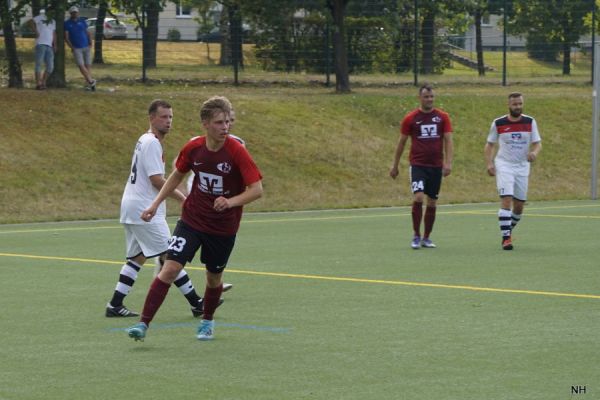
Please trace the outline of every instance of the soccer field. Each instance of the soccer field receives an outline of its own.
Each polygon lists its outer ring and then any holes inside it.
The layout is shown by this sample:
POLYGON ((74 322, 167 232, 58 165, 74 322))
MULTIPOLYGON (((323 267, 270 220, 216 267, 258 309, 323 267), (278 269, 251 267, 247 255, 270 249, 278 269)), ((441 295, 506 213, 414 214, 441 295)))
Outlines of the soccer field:
MULTIPOLYGON (((411 250, 410 208, 392 208, 246 214, 224 278, 235 285, 216 314, 215 341, 201 343, 194 338, 197 324, 179 290, 172 288, 143 342, 133 342, 123 330, 137 320, 104 318, 104 307, 111 296, 124 258, 123 230, 116 220, 0 226, 0 274, 3 284, 1 299, 0 399, 355 399, 545 399, 572 399, 576 390, 585 389, 584 399, 600 399, 600 282, 598 275, 599 201, 565 201, 561 202, 530 202, 514 235, 515 251, 501 251, 496 204, 440 206, 432 238, 439 248, 411 250)), ((140 312, 152 275, 153 263, 147 263, 125 305, 140 312)), ((188 267, 194 284, 203 292, 204 271, 197 261, 188 267)))

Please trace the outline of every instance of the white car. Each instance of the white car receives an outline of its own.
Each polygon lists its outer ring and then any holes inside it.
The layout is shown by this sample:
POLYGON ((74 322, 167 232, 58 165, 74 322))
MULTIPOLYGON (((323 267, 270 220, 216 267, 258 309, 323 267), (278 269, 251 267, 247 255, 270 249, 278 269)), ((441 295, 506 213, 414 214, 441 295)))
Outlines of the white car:
MULTIPOLYGON (((122 22, 114 18, 104 18, 104 39, 127 39, 127 30, 126 25, 122 22)), ((90 18, 86 20, 88 26, 88 30, 94 39, 95 36, 95 27, 97 18, 90 18)))

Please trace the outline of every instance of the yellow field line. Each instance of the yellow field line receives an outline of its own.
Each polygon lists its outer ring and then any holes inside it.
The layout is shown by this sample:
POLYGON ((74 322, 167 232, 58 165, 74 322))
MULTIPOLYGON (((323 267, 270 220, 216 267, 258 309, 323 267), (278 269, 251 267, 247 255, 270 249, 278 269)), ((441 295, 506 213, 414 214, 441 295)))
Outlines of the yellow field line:
MULTIPOLYGON (((465 285, 456 285, 405 281, 383 280, 329 276, 265 272, 241 270, 227 268, 228 273, 234 273, 250 275, 316 280, 346 282, 407 286, 434 288, 454 289, 482 292, 518 294, 558 297, 589 299, 600 300, 600 295, 569 293, 528 290, 496 288, 481 287, 465 285)), ((117 261, 77 258, 50 256, 44 256, 23 254, 7 253, 0 253, 0 257, 9 257, 50 260, 94 263, 105 264, 122 264, 122 261, 117 261)), ((204 270, 204 267, 197 267, 189 266, 185 268, 196 270, 204 270)))

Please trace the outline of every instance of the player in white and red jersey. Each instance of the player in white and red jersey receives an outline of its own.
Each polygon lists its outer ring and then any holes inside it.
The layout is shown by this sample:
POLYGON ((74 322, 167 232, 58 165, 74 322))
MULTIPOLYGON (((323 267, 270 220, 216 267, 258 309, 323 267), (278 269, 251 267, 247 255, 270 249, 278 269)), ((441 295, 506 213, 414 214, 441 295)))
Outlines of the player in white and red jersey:
POLYGON ((513 250, 512 231, 520 220, 527 197, 530 168, 531 162, 535 161, 541 149, 541 140, 535 118, 522 113, 524 101, 521 93, 515 92, 508 95, 509 114, 495 119, 492 123, 484 150, 488 174, 496 177, 497 188, 501 201, 498 217, 502 238, 502 248, 506 250, 513 250), (496 144, 498 144, 498 152, 494 154, 496 144))
POLYGON ((420 107, 407 114, 402 121, 400 138, 395 153, 394 161, 389 173, 394 180, 399 174, 399 162, 407 141, 411 138, 411 145, 409 158, 410 164, 410 181, 413 194, 412 213, 412 221, 414 233, 411 245, 413 249, 437 247, 429 238, 435 221, 437 201, 443 177, 450 175, 452 168, 453 152, 452 127, 449 115, 443 111, 434 107, 434 90, 430 85, 424 84, 419 89, 419 95, 420 107), (427 195, 426 211, 423 219, 423 203, 427 195), (421 238, 421 223, 424 219, 424 234, 421 238))
POLYGON ((225 97, 215 96, 203 103, 200 116, 206 134, 191 140, 183 147, 176 162, 176 167, 151 205, 140 216, 147 222, 154 217, 161 202, 180 184, 187 173, 191 170, 195 176, 191 192, 184 203, 181 218, 174 231, 169 246, 167 261, 149 289, 139 323, 128 329, 128 335, 136 340, 144 339, 149 325, 160 307, 177 275, 199 250, 201 262, 206 266, 206 283, 203 318, 197 330, 197 337, 200 341, 213 339, 214 322, 213 317, 222 292, 222 275, 234 245, 242 214, 242 207, 262 196, 262 175, 244 145, 229 136, 231 103, 225 97))
MULTIPOLYGON (((150 126, 149 130, 140 136, 136 144, 132 158, 130 173, 122 196, 120 220, 125 229, 126 251, 126 263, 122 266, 113 296, 107 305, 105 315, 109 317, 135 317, 140 315, 128 309, 123 303, 124 298, 129 294, 141 268, 148 258, 156 257, 163 260, 167 250, 170 233, 166 218, 166 206, 164 202, 159 203, 154 221, 147 222, 139 218, 141 214, 152 202, 165 182, 164 174, 165 170, 162 142, 171 129, 173 116, 172 107, 167 101, 156 100, 151 103, 148 111, 150 126)), ((202 300, 196 292, 186 272, 182 270, 175 283, 190 304, 194 315, 202 315, 202 300)), ((185 195, 175 190, 171 196, 182 202, 185 200, 185 195)))

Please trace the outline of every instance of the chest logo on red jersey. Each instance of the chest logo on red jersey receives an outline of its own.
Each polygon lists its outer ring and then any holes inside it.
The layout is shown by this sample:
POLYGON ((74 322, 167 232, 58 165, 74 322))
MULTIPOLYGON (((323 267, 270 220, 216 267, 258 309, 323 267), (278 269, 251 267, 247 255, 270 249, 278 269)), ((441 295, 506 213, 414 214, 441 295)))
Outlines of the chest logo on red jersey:
POLYGON ((436 124, 424 124, 420 126, 420 133, 419 138, 427 139, 430 138, 436 138, 438 137, 437 126, 436 124))
POLYGON ((232 167, 229 163, 225 162, 224 162, 217 164, 217 169, 222 172, 225 173, 230 173, 232 168, 232 167))
POLYGON ((203 172, 199 172, 198 178, 198 182, 200 191, 213 195, 219 196, 224 194, 223 177, 216 175, 203 172))

